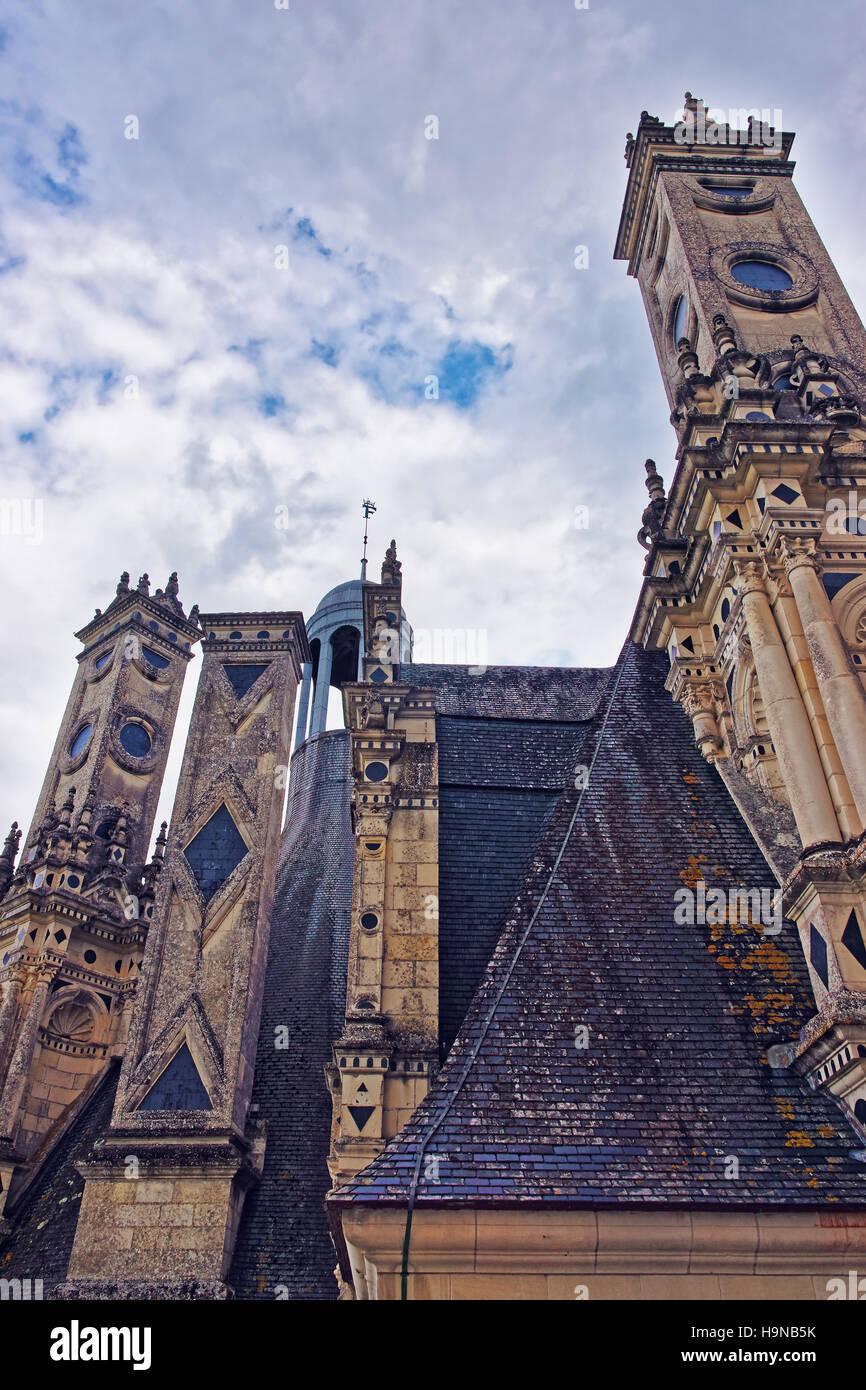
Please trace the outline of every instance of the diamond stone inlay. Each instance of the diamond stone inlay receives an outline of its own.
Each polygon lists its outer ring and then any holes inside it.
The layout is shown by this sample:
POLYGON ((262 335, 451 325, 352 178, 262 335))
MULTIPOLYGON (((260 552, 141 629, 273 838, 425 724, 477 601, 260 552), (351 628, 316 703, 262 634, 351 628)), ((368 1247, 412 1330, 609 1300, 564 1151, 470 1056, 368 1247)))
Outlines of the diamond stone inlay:
POLYGON ((209 820, 194 837, 185 850, 185 855, 204 898, 208 902, 228 878, 247 853, 247 848, 226 805, 223 803, 209 820))

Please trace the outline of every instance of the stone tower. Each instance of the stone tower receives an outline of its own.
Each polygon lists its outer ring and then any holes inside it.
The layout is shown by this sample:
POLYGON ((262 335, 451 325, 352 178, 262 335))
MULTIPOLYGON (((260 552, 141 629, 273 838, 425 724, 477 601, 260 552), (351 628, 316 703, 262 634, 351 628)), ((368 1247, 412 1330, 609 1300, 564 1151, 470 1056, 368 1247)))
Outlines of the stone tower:
POLYGON ((132 589, 124 572, 112 602, 76 634, 83 644, 78 668, 17 872, 12 876, 17 826, 0 857, 0 892, 4 892, 0 936, 0 1208, 14 1183, 26 1182, 28 1162, 70 1116, 110 1058, 123 1050, 166 837, 160 835, 153 862, 145 863, 187 663, 200 634, 194 612, 188 619, 179 601, 176 573, 152 596, 146 574, 132 589))
POLYGON ((402 568, 393 539, 383 562, 380 583, 361 583, 363 638, 361 679, 343 684, 344 716, 351 737, 352 813, 355 840, 345 1024, 326 1070, 334 1107, 329 1167, 336 1184, 363 1168, 402 1127, 426 1093, 438 1065, 438 761, 434 691, 411 684, 406 621, 401 602, 402 568))
POLYGON ((244 1199, 259 1170, 266 1136, 250 1110, 296 688, 309 652, 302 616, 296 612, 202 614, 203 660, 142 969, 142 985, 124 1053, 110 1127, 101 1148, 81 1167, 87 1181, 68 1272, 67 1296, 225 1297, 227 1274, 244 1199))
POLYGON ((666 649, 670 659, 669 689, 693 721, 696 743, 721 774, 784 887, 784 910, 798 925, 818 1010, 787 1059, 813 1088, 826 1088, 866 1137, 866 690, 866 332, 792 183, 791 136, 754 116, 729 124, 687 93, 681 121, 669 127, 645 112, 626 150, 629 178, 615 252, 640 284, 678 440, 675 470, 668 498, 652 460, 647 463, 650 498, 639 539, 649 551, 632 636, 646 647, 666 649))

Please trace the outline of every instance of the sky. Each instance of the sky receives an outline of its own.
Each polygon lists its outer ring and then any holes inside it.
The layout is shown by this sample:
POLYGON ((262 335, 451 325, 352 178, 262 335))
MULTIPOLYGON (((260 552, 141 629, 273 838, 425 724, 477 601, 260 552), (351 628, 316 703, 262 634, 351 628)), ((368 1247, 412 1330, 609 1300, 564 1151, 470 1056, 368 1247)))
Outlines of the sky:
MULTIPOLYGON (((866 122, 863 0, 841 0, 823 11, 801 0, 733 0, 696 18, 672 0, 530 0, 185 0, 73 4, 0 5, 0 499, 20 503, 21 524, 0 535, 0 835, 13 818, 28 825, 75 671, 76 630, 110 602, 122 569, 162 587, 176 568, 186 610, 313 609, 330 587, 359 574, 363 497, 377 502, 369 533, 374 574, 393 535, 403 564, 405 610, 417 632, 467 631, 494 664, 607 665, 617 658, 636 602, 644 555, 634 538, 646 500, 643 460, 652 456, 669 482, 675 441, 637 285, 611 257, 625 185, 624 142, 642 110, 675 121, 686 87, 714 107, 781 109, 783 128, 796 131, 797 185, 861 314, 866 301, 861 229, 866 208, 860 141, 866 122)), ((160 814, 167 815, 183 741, 176 737, 160 814)), ((188 719, 200 658, 190 665, 177 729, 188 719)))

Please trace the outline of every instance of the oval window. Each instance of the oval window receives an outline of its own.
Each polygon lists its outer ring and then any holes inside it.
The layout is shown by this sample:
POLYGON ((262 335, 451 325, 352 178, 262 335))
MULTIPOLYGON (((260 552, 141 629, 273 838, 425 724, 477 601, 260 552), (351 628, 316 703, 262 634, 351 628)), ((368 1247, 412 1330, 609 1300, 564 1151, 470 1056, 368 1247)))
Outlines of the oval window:
POLYGON ((95 664, 95 670, 99 671, 102 670, 111 659, 112 652, 108 652, 103 654, 96 659, 95 664))
POLYGON ((378 761, 374 761, 367 764, 365 770, 366 779, 376 782, 384 781, 388 775, 388 768, 385 763, 378 761))
POLYGON ((170 665, 169 659, 143 644, 142 651, 147 661, 153 666, 160 669, 164 669, 170 665))
POLYGON ((758 259, 750 259, 739 262, 731 268, 731 275, 737 282, 749 287, 769 292, 776 292, 790 289, 793 284, 793 278, 781 266, 769 261, 758 259))
POLYGON ((681 295, 677 303, 673 324, 673 334, 674 346, 676 347, 681 339, 685 336, 688 322, 688 302, 685 295, 681 295))
POLYGON ((130 722, 123 726, 119 735, 119 739, 122 746, 130 755, 140 758, 146 756, 151 748, 151 740, 146 730, 141 724, 130 722))
POLYGON ((69 753, 72 758, 76 758, 82 754, 87 747, 91 738, 93 730, 92 724, 86 724, 80 729, 71 742, 69 749, 69 753))
POLYGON ((748 197, 753 190, 753 185, 734 185, 716 184, 702 181, 702 187, 713 195, 731 198, 741 198, 748 197))

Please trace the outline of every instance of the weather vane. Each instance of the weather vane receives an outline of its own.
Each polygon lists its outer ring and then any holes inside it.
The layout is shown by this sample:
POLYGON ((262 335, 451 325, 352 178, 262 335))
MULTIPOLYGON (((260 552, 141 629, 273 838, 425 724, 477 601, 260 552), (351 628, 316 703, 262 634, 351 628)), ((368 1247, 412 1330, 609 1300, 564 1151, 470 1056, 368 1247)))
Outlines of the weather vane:
POLYGON ((362 581, 366 581, 367 557, 368 531, 368 524, 369 516, 376 512, 376 504, 368 499, 364 499, 362 503, 362 508, 365 521, 365 526, 363 542, 363 553, 361 565, 361 577, 362 581))

